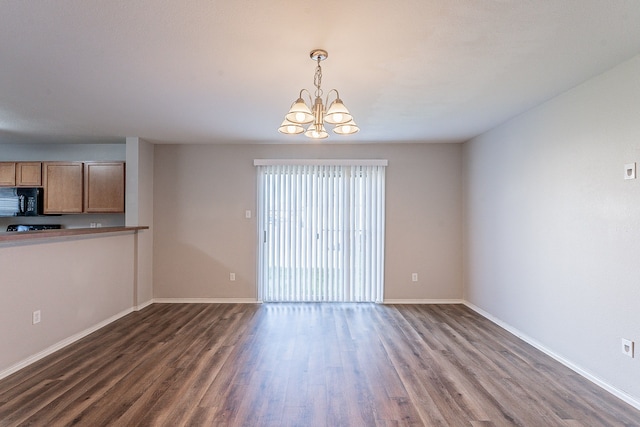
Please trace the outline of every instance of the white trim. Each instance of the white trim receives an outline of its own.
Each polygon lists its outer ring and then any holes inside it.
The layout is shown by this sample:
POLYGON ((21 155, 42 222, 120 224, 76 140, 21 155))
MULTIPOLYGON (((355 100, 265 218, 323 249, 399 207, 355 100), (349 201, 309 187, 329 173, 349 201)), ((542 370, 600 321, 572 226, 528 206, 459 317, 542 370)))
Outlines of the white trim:
POLYGON ((134 309, 135 311, 139 311, 153 304, 154 300, 152 299, 149 300, 139 305, 137 305, 134 309))
POLYGON ((467 301, 463 301, 463 304, 487 319, 511 333, 562 364, 595 384, 610 393, 624 401, 637 409, 640 409, 640 402, 625 392, 614 387, 572 362, 557 354, 536 340, 523 333, 519 330, 506 323, 490 314, 482 309, 467 301))
POLYGON ((254 159, 254 166, 290 165, 318 166, 324 166, 328 165, 333 166, 388 166, 388 159, 254 159))
POLYGON ((382 304, 396 304, 400 305, 405 304, 462 304, 465 302, 460 299, 385 299, 382 304))
POLYGON ((179 303, 205 303, 209 304, 220 303, 234 303, 255 304, 260 302, 253 298, 154 298, 153 303, 172 303, 170 304, 179 303))
POLYGON ((0 372, 0 379, 4 378, 14 373, 67 346, 106 326, 111 323, 133 312, 134 308, 129 308, 91 327, 69 337, 23 360, 0 372))

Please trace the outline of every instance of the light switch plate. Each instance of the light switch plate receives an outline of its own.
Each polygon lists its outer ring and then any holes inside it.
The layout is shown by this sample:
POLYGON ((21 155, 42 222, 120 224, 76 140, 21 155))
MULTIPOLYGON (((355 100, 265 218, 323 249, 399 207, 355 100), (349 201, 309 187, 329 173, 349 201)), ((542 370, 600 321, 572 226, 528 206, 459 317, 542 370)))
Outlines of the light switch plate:
POLYGON ((635 162, 633 163, 625 164, 625 168, 624 177, 625 180, 636 179, 636 164, 635 162))

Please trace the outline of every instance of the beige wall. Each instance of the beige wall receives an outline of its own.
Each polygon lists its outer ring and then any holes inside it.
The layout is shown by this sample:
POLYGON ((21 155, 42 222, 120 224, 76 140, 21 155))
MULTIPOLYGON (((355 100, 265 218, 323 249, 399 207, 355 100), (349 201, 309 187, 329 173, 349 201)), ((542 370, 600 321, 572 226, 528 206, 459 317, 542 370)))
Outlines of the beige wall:
POLYGON ((256 299, 256 172, 252 162, 256 158, 370 158, 388 159, 386 190, 386 231, 385 300, 462 299, 462 233, 461 229, 462 159, 460 145, 432 144, 403 144, 335 145, 311 144, 304 145, 155 145, 154 214, 154 298, 171 298, 256 299), (419 274, 420 282, 410 282, 413 271, 419 274), (237 281, 229 282, 229 272, 236 272, 237 281), (245 220, 245 210, 251 210, 254 218, 245 220))
MULTIPOLYGON (((0 244, 0 344, 0 377, 39 354, 82 334, 137 307, 152 302, 153 228, 153 145, 135 138, 127 138, 127 144, 31 144, 2 144, 0 160, 127 160, 127 225, 145 225, 152 228, 134 233, 60 239, 53 241, 33 241, 21 244, 0 244), (31 326, 31 315, 34 310, 42 310, 42 323, 31 326)), ((23 218, 18 222, 45 223, 61 223, 68 227, 86 227, 90 222, 101 222, 103 226, 123 225, 126 216, 118 214, 81 215, 23 218)), ((4 231, 6 224, 17 222, 16 218, 0 218, 0 231, 4 231)))
POLYGON ((134 233, 48 240, 17 244, 0 243, 0 377, 14 366, 47 349, 106 320, 130 310, 133 302, 134 242, 134 233), (32 326, 32 312, 36 310, 41 310, 42 322, 32 326))
POLYGON ((621 337, 640 343, 640 180, 623 180, 625 163, 640 162, 640 61, 638 57, 465 144, 466 169, 466 299, 492 316, 513 327, 578 368, 640 402, 640 358, 630 358, 621 354, 621 337))
POLYGON ((134 306, 138 308, 151 304, 153 297, 153 173, 154 145, 135 137, 126 137, 127 162, 126 187, 126 226, 148 226, 149 230, 141 230, 136 235, 135 255, 136 259, 135 292, 134 306))

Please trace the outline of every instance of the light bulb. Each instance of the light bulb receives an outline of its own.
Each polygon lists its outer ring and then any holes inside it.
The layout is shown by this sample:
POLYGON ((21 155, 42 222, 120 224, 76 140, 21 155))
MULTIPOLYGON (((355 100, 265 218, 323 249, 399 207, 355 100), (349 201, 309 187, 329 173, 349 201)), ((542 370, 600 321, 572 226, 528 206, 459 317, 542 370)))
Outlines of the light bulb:
POLYGON ((334 121, 337 123, 341 123, 343 120, 343 114, 341 113, 335 113, 334 116, 334 121))
POLYGON ((293 125, 289 125, 288 127, 287 125, 287 132, 290 133, 295 133, 296 129, 297 128, 293 125))
POLYGON ((305 114, 301 112, 297 112, 295 115, 296 121, 299 122, 300 122, 304 121, 305 117, 305 114))

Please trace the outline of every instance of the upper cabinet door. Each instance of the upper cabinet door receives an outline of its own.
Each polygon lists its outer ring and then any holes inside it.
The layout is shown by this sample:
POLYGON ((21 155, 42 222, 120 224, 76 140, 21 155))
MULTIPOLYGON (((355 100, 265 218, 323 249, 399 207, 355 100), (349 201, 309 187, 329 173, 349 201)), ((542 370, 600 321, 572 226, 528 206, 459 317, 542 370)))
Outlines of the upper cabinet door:
POLYGON ((37 187, 42 186, 42 162, 20 162, 16 164, 16 186, 31 187, 37 187))
POLYGON ((44 162, 42 170, 43 174, 44 194, 44 214, 83 213, 83 162, 44 162))
POLYGON ((12 162, 0 162, 0 186, 15 186, 16 168, 16 163, 12 162))
POLYGON ((125 162, 85 162, 84 167, 84 211, 88 213, 123 213, 125 210, 125 162))

